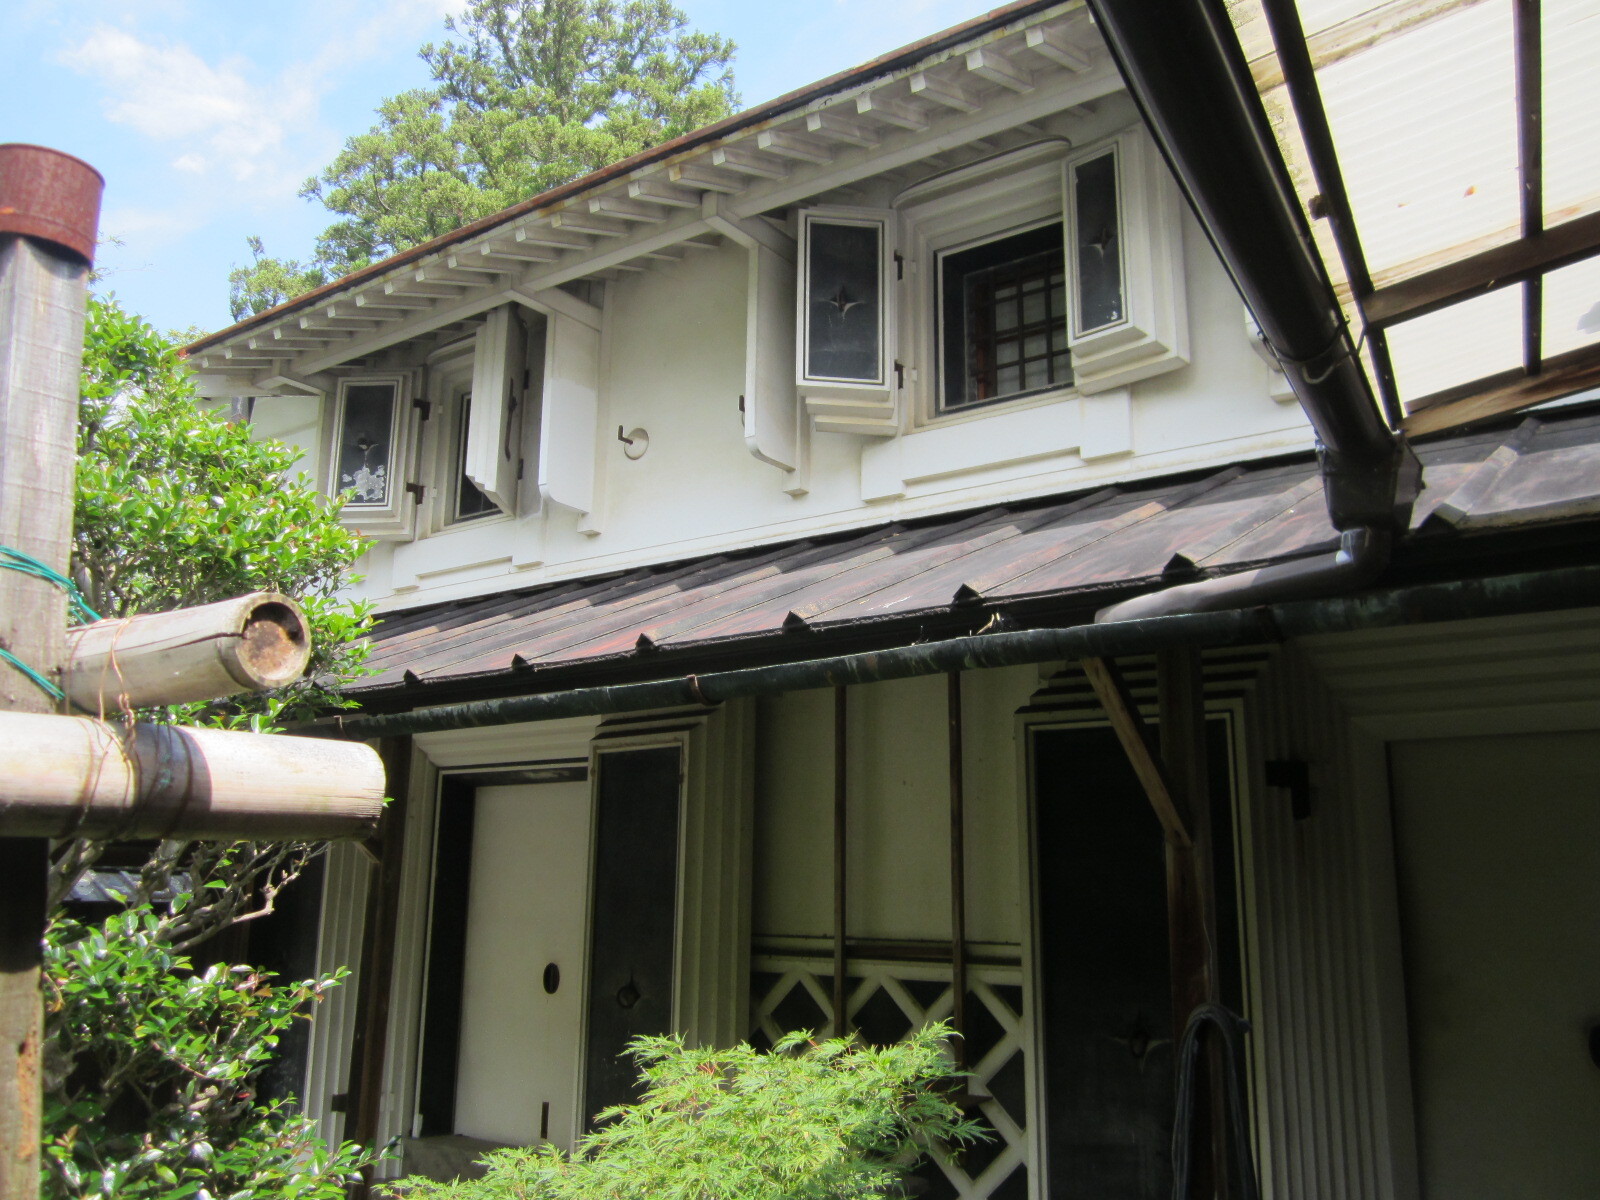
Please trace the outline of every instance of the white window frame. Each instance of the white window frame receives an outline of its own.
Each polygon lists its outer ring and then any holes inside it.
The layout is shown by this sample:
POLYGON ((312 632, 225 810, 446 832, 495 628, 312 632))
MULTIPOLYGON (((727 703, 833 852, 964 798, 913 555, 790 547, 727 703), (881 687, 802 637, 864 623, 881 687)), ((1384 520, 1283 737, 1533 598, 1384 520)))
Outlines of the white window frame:
POLYGON ((515 517, 519 507, 519 482, 523 474, 524 448, 522 433, 531 390, 527 362, 529 331, 516 304, 508 303, 487 313, 475 336, 469 397, 471 429, 461 440, 461 469, 500 512, 515 517))
POLYGON ((912 186, 895 200, 907 268, 901 286, 900 358, 904 362, 909 422, 912 428, 980 419, 986 416, 1054 403, 1076 394, 1072 383, 947 411, 942 408, 941 326, 944 319, 941 283, 942 260, 947 256, 1063 220, 1059 164, 1070 147, 1065 141, 1051 140, 1010 152, 912 186))
POLYGON ((894 214, 888 210, 842 206, 818 206, 800 210, 798 227, 796 329, 796 386, 818 431, 890 436, 898 431, 896 332, 896 259, 894 214), (873 380, 857 380, 812 375, 808 367, 811 342, 808 271, 812 253, 813 227, 819 224, 863 227, 878 230, 878 364, 873 380))
POLYGON ((1177 187, 1151 139, 1139 126, 1071 153, 1062 164, 1068 282, 1069 341, 1077 390, 1090 394, 1161 374, 1189 363, 1189 347, 1180 199, 1177 187), (1119 255, 1122 278, 1123 311, 1120 319, 1092 329, 1079 327, 1076 288, 1079 278, 1075 175, 1080 166, 1113 156, 1117 193, 1119 255))
POLYGON ((945 312, 945 264, 951 256, 1005 240, 1011 237, 1062 224, 1058 218, 1052 221, 1048 218, 965 243, 936 250, 933 256, 930 305, 934 312, 933 327, 933 360, 929 367, 932 377, 929 392, 932 404, 931 418, 945 419, 996 406, 1008 406, 1035 399, 1058 399, 1074 390, 1070 381, 1040 388, 1022 389, 1004 395, 947 408, 945 394, 947 385, 944 347, 947 336, 946 325, 950 315, 945 312))
POLYGON ((1186 365, 1189 359, 1181 219, 1178 192, 1147 135, 1135 126, 1081 148, 1057 138, 1038 142, 912 185, 894 200, 906 268, 899 292, 898 357, 904 366, 909 428, 944 425, 1100 393, 1186 365), (942 407, 940 327, 944 319, 939 273, 943 257, 1053 222, 1061 222, 1067 271, 1069 341, 1072 383, 946 412, 942 407), (1078 329, 1076 243, 1071 188, 1075 168, 1109 154, 1115 155, 1124 315, 1118 323, 1087 331, 1078 329))
POLYGON ((352 375, 340 380, 332 403, 325 440, 325 491, 334 496, 345 490, 339 477, 339 454, 343 431, 346 401, 350 388, 373 385, 393 385, 395 398, 387 472, 387 497, 383 504, 348 503, 340 514, 341 523, 377 540, 408 540, 414 535, 417 503, 409 484, 414 480, 418 437, 417 384, 415 371, 352 375))
POLYGON ((456 516, 463 471, 462 420, 471 398, 476 336, 470 336, 442 347, 429 356, 426 392, 430 407, 421 458, 427 466, 419 529, 434 536, 470 526, 474 528, 510 518, 503 510, 466 518, 456 516))

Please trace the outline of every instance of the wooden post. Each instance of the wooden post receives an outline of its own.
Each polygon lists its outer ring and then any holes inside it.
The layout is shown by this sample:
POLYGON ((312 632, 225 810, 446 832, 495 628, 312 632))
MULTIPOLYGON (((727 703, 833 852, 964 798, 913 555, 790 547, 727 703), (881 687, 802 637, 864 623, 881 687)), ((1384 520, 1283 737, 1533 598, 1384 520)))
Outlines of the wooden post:
MULTIPOLYGON (((1170 956, 1175 1046, 1179 1046, 1190 1015, 1201 1003, 1219 1000, 1211 802, 1208 773, 1202 660, 1198 649, 1165 650, 1157 655, 1157 683, 1162 761, 1188 820, 1192 840, 1186 845, 1166 844, 1170 956)), ((1194 1154, 1190 1176, 1192 1195, 1226 1194, 1219 1186, 1225 1175, 1226 1151, 1219 1055, 1211 1044, 1199 1062, 1193 1095, 1199 1098, 1191 1129, 1194 1154)))
MULTIPOLYGON (((346 1138, 364 1146, 375 1149, 378 1133, 393 981, 393 957, 397 934, 413 743, 410 737, 384 739, 379 748, 393 796, 372 846, 377 864, 369 879, 362 953, 355 1010, 355 1028, 346 1091, 346 1138)), ((368 1200, 373 1183, 371 1167, 362 1180, 349 1188, 349 1200, 368 1200)))
POLYGON ((1174 787, 1165 764, 1157 753, 1143 719, 1120 672, 1112 660, 1095 657, 1082 659, 1080 663, 1151 805, 1169 844, 1187 845, 1191 839, 1180 796, 1174 787))
MULTIPOLYGON (((1149 731, 1114 661, 1091 657, 1080 662, 1164 831, 1170 972, 1175 1046, 1179 1044, 1189 1017, 1198 1004, 1218 998, 1215 907, 1202 662, 1197 649, 1164 651, 1157 657, 1160 752, 1153 749, 1149 731)), ((1217 1058, 1207 1054, 1195 1094, 1206 1098, 1192 1128, 1199 1151, 1190 1177, 1194 1196, 1211 1196, 1226 1164, 1221 1125, 1211 1115, 1221 1113, 1217 1058)))
MULTIPOLYGON (((40 147, 0 145, 0 544, 25 552, 58 572, 66 572, 70 545, 76 424, 88 271, 96 230, 102 177, 85 163, 40 147)), ((40 1174, 40 1049, 42 1022, 39 987, 49 846, 42 838, 0 839, 0 886, 6 890, 0 909, 0 1200, 37 1200, 40 1174)), ((11 570, 0 570, 0 646, 47 679, 58 679, 64 650, 65 594, 45 580, 11 570)), ((8 662, 0 661, 0 711, 46 714, 55 708, 54 699, 8 662)))
POLYGON ((844 1037, 848 1031, 846 974, 847 966, 847 879, 848 759, 847 686, 840 684, 834 688, 834 792, 833 819, 833 876, 834 928, 832 1002, 834 1011, 833 1036, 844 1037))
POLYGON ((952 671, 947 677, 947 705, 949 768, 949 836, 950 844, 952 1025, 957 1036, 953 1052, 955 1068, 962 1071, 968 1067, 966 1004, 968 977, 966 924, 964 774, 962 700, 962 673, 952 671))

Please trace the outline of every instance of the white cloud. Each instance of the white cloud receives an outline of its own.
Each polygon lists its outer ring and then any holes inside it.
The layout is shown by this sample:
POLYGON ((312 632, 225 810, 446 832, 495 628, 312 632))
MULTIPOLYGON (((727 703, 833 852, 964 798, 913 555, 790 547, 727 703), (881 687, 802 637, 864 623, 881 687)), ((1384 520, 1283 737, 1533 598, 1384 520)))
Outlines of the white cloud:
POLYGON ((190 228, 192 214, 172 208, 152 208, 136 206, 126 206, 106 210, 101 216, 100 229, 104 237, 124 242, 157 240, 163 242, 177 238, 190 228))
MULTIPOLYGON (((76 70, 100 80, 106 92, 105 107, 108 119, 131 128, 155 142, 181 148, 172 165, 190 174, 217 174, 236 183, 271 187, 276 181, 281 187, 290 129, 314 118, 315 98, 307 91, 263 87, 249 77, 249 64, 240 58, 209 64, 185 44, 147 40, 125 30, 99 24, 64 57, 76 70)), ((295 173, 288 182, 291 188, 300 181, 295 173)))
MULTIPOLYGON (((173 151, 172 169, 249 195, 255 201, 290 198, 326 157, 330 136, 320 117, 321 103, 340 75, 360 62, 392 54, 398 41, 413 47, 422 39, 442 33, 443 16, 463 10, 467 0, 324 0, 316 9, 317 39, 276 60, 273 70, 239 54, 213 59, 196 52, 187 41, 143 35, 136 20, 160 15, 183 0, 143 0, 142 10, 125 12, 121 24, 98 23, 60 55, 61 61, 100 85, 106 117, 173 151)), ((155 21, 170 28, 175 21, 155 21)))

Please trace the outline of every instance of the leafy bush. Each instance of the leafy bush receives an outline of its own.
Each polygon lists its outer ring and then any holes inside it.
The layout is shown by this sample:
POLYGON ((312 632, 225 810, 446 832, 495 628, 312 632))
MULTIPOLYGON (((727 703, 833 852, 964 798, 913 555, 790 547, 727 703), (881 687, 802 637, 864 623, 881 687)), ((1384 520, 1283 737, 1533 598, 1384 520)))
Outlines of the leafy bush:
POLYGON ((936 1142, 969 1141, 979 1136, 979 1126, 965 1119, 943 1089, 951 1070, 942 1048, 949 1028, 936 1024, 895 1045, 874 1049, 843 1038, 814 1043, 803 1032, 786 1036, 767 1054, 744 1044, 731 1049, 686 1049, 677 1038, 639 1038, 629 1048, 641 1066, 645 1092, 640 1102, 603 1111, 600 1124, 569 1156, 552 1146, 496 1151, 487 1156, 488 1174, 480 1180, 438 1183, 410 1177, 394 1186, 408 1200, 865 1200, 895 1189, 921 1148, 936 1142))
POLYGON ((354 605, 338 597, 366 543, 338 521, 340 505, 293 468, 299 452, 273 441, 254 441, 248 426, 201 407, 175 343, 110 298, 95 297, 88 308, 79 417, 72 563, 75 574, 92 607, 105 617, 121 617, 219 601, 256 590, 273 589, 294 597, 307 612, 313 646, 313 660, 303 681, 264 696, 233 698, 225 704, 185 706, 172 715, 185 723, 246 714, 232 723, 267 727, 352 703, 338 694, 337 684, 364 673, 371 605, 354 605))
POLYGON ((280 1036, 338 977, 282 984, 248 967, 214 966, 198 974, 161 939, 159 914, 144 906, 116 914, 97 927, 57 919, 48 933, 45 979, 47 1057, 44 1102, 44 1195, 82 1200, 337 1200, 371 1158, 349 1142, 333 1150, 316 1137, 310 1121, 291 1112, 280 1102, 257 1104, 253 1084, 271 1058, 280 1036))

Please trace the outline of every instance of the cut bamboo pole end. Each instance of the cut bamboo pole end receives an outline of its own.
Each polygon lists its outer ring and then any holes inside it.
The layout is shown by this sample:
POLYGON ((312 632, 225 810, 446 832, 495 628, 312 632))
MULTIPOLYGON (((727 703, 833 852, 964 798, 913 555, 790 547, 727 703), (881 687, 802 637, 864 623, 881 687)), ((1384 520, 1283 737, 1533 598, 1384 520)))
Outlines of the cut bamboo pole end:
POLYGON ((312 647, 305 614, 291 598, 272 592, 258 592, 219 603, 121 619, 110 619, 67 630, 66 696, 79 710, 98 715, 146 706, 185 703, 284 686, 303 675, 312 647))
POLYGON ((198 840, 304 841, 369 837, 384 807, 385 774, 377 752, 362 743, 147 724, 128 726, 89 718, 42 714, 0 713, 0 836, 117 839, 184 838, 198 840))

